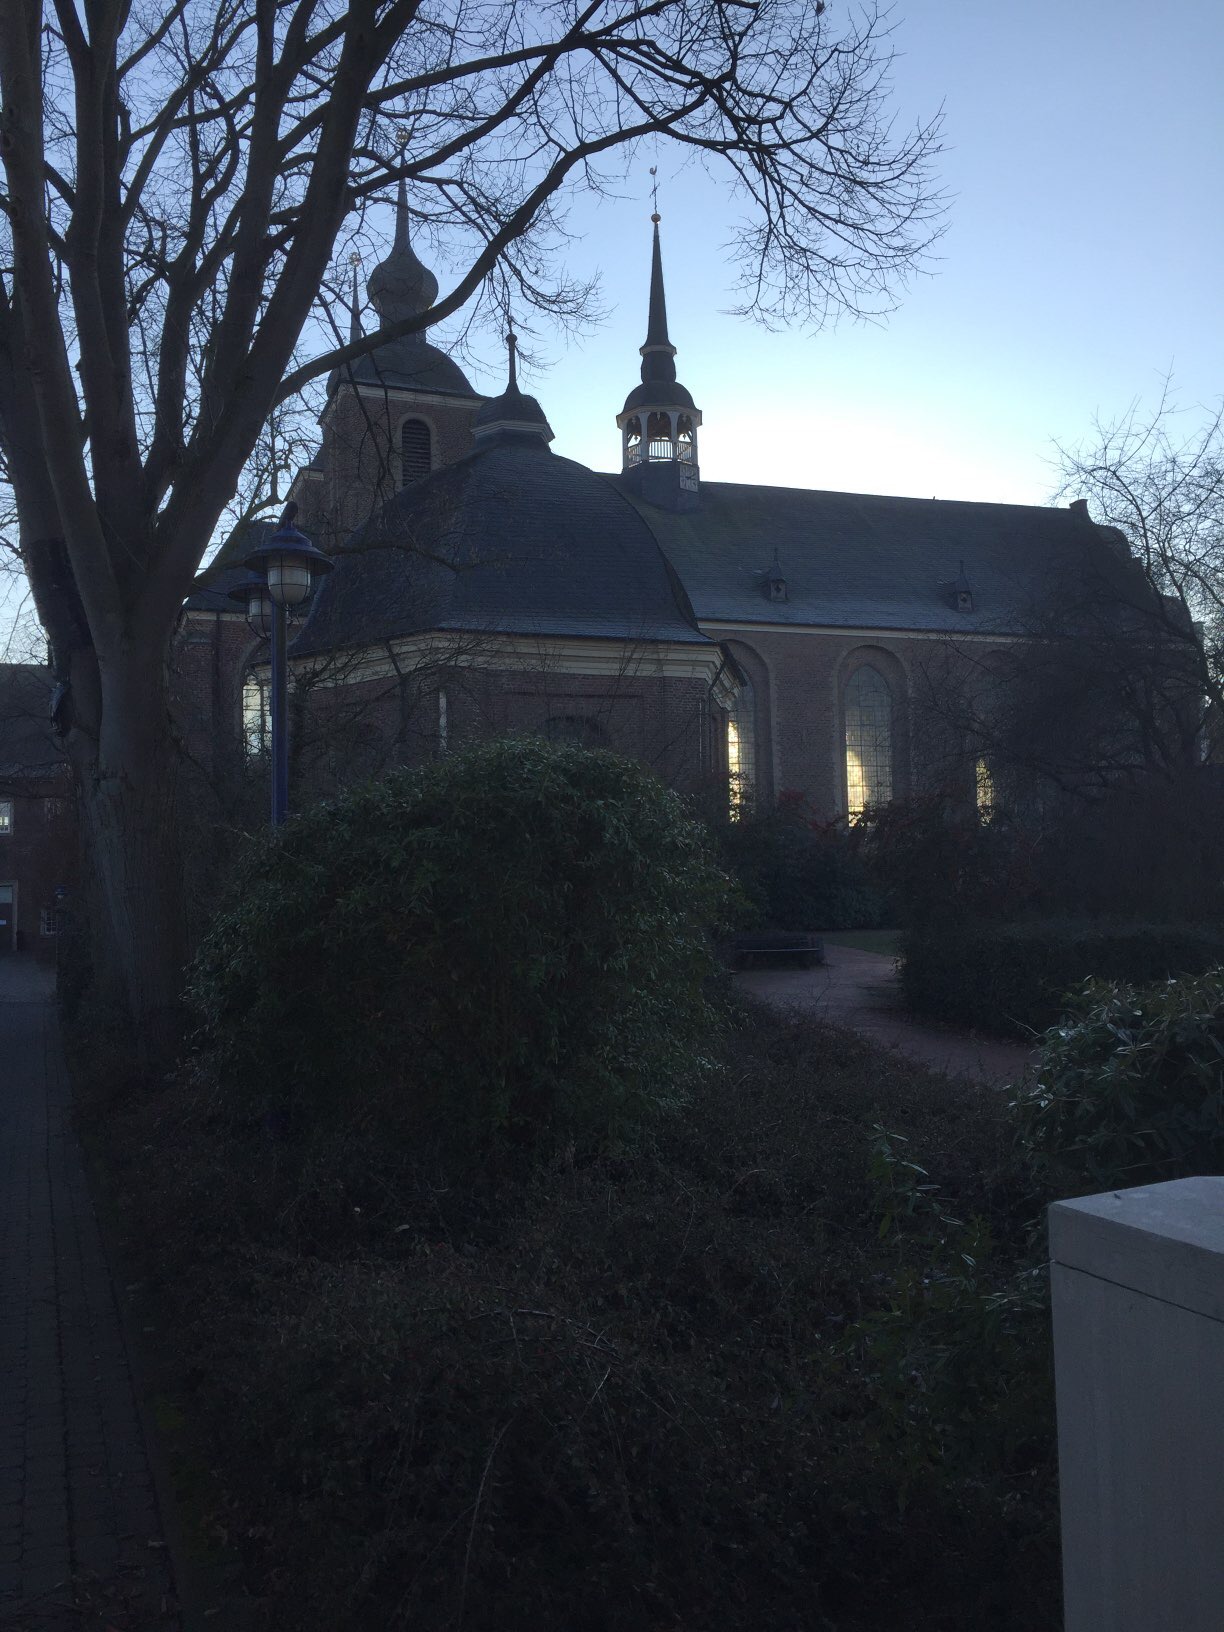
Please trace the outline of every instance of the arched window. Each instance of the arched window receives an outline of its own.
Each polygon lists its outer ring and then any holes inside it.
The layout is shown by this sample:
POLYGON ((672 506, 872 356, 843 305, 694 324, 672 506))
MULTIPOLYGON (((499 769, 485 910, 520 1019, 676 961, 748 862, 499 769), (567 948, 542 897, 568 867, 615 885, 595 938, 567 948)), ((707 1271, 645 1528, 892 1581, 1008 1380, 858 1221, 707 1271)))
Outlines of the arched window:
POLYGON ((249 672, 244 680, 242 692, 242 729, 244 750, 248 758, 258 758, 270 750, 270 705, 267 687, 259 677, 249 672))
POLYGON ((883 675, 869 664, 855 669, 846 685, 844 698, 846 749, 847 811, 852 820, 870 807, 887 804, 893 796, 893 730, 891 690, 883 675))
POLYGON ((756 768, 755 696, 751 683, 745 680, 727 714, 727 762, 731 816, 736 819, 751 810, 755 792, 756 768))
POLYGON ((432 468, 432 440, 430 426, 422 420, 410 418, 402 422, 400 430, 401 487, 429 474, 432 468))

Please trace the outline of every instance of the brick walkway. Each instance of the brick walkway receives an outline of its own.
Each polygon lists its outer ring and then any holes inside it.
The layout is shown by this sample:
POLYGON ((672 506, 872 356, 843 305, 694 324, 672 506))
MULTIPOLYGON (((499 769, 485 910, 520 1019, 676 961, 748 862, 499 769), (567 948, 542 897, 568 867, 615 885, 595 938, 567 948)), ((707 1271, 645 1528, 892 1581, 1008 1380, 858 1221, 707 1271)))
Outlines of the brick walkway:
POLYGON ((0 959, 0 1632, 166 1632, 177 1625, 169 1566, 116 1298, 88 1191, 82 1155, 70 1121, 67 1083, 48 975, 23 957, 9 954, 0 959))
POLYGON ((1004 1086, 1018 1081, 1034 1058, 1026 1046, 922 1024, 911 1018, 903 1009, 892 957, 829 944, 826 964, 815 969, 777 968, 748 970, 738 975, 743 987, 761 1000, 779 1008, 795 1008, 834 1025, 840 1025, 946 1075, 966 1077, 990 1086, 1004 1086))

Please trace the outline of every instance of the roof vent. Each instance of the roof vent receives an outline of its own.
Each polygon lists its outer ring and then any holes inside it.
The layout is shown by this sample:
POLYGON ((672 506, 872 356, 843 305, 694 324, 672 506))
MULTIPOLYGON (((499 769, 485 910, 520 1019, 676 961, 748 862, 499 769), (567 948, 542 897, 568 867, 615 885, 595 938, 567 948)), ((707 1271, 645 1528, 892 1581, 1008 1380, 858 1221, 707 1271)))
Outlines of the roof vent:
POLYGON ((953 587, 954 605, 957 611, 964 614, 972 613, 974 609, 974 600, 971 587, 965 573, 964 562, 959 563, 959 575, 953 587))
POLYGON ((788 602, 788 589, 787 582, 782 574, 778 552, 775 546, 772 564, 766 577, 765 582, 768 598, 773 602, 788 602))

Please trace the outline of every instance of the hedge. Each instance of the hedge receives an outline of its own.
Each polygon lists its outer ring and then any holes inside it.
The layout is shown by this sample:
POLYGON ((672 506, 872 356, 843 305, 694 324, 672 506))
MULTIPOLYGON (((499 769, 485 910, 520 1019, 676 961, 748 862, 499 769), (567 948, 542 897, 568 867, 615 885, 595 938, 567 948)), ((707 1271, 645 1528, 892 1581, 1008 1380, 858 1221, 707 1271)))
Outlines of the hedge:
POLYGON ((901 977, 907 1004, 913 1012, 950 1024, 1021 1036, 1048 1029, 1065 1013, 1067 996, 1090 978, 1144 985, 1182 975, 1197 975, 1224 964, 1224 927, 1045 920, 1011 925, 925 925, 909 932, 902 944, 901 977))

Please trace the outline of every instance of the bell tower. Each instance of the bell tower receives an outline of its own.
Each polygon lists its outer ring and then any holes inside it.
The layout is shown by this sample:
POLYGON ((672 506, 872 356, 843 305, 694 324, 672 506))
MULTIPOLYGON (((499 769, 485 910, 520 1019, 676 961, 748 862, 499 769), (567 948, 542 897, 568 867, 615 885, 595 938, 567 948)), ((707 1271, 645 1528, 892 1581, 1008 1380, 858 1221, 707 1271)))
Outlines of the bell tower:
POLYGON ((646 500, 666 509, 683 510, 697 508, 699 493, 697 430, 703 419, 687 389, 678 382, 675 363, 676 349, 669 338, 659 230, 660 216, 656 209, 651 218, 653 225, 652 259, 647 337, 641 349, 641 383, 630 392, 617 419, 622 439, 622 470, 631 488, 646 500))

